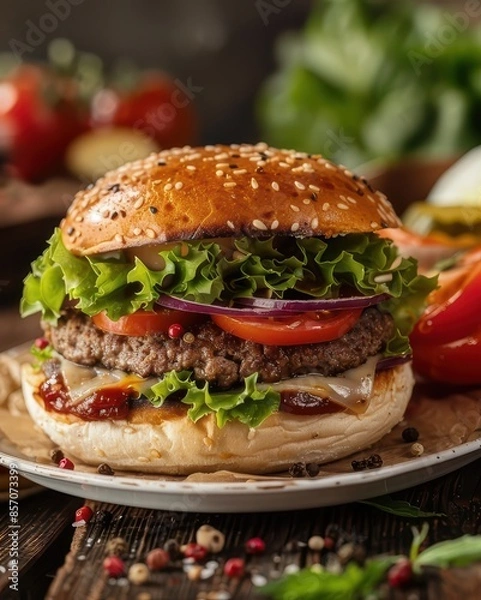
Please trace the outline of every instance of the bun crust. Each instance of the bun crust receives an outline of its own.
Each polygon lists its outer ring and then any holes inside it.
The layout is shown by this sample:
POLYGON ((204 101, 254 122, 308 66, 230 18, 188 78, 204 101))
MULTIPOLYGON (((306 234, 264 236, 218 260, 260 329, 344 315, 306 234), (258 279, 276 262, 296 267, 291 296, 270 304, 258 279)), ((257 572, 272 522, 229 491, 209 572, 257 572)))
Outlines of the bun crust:
POLYGON ((186 417, 171 418, 156 423, 142 422, 142 415, 127 421, 83 421, 77 418, 46 411, 35 390, 44 376, 33 372, 30 366, 24 367, 23 390, 26 404, 32 418, 56 444, 68 451, 69 456, 73 456, 90 465, 97 465, 105 461, 114 469, 178 475, 225 470, 255 474, 284 471, 297 461, 324 463, 332 461, 369 447, 392 429, 402 418, 414 385, 411 365, 407 363, 390 370, 380 372, 376 377, 374 392, 366 412, 358 416, 346 412, 312 416, 300 416, 280 412, 272 415, 257 429, 252 430, 237 422, 230 422, 222 429, 217 428, 212 418, 205 417, 195 424, 186 417))
POLYGON ((253 146, 243 145, 175 148, 151 155, 146 159, 127 164, 105 175, 92 187, 77 194, 61 224, 64 245, 75 255, 88 255, 131 247, 175 241, 244 235, 258 237, 275 234, 298 236, 333 236, 349 233, 366 233, 386 227, 397 227, 400 223, 391 205, 382 193, 374 191, 365 179, 357 177, 342 166, 337 166, 320 156, 271 148, 262 143, 253 146))

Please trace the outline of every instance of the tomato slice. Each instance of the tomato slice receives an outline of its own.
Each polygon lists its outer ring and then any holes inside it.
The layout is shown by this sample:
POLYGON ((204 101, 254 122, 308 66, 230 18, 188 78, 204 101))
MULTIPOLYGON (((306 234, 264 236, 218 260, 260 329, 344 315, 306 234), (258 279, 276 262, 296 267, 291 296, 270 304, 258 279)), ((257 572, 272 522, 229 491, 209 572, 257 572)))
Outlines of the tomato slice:
POLYGON ((171 325, 178 324, 186 328, 201 320, 202 316, 195 313, 181 311, 169 309, 160 309, 152 311, 139 310, 132 314, 123 316, 115 321, 111 319, 103 312, 97 314, 92 316, 92 320, 96 327, 105 331, 119 335, 136 336, 142 336, 161 333, 167 333, 171 325))
POLYGON ((309 312, 283 317, 236 317, 216 314, 211 316, 212 320, 222 329, 233 335, 242 339, 268 345, 288 346, 324 342, 339 338, 350 330, 358 320, 362 312, 362 309, 309 312))

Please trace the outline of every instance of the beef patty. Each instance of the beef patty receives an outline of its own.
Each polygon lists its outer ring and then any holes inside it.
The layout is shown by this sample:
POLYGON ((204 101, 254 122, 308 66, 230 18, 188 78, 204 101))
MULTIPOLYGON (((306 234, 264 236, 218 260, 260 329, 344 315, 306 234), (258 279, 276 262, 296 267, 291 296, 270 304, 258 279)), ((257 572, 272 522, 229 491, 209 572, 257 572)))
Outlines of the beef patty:
POLYGON ((326 376, 332 376, 360 365, 369 357, 379 353, 393 333, 392 316, 380 312, 377 308, 371 307, 364 310, 360 319, 350 331, 340 338, 329 342, 292 346, 271 346, 243 340, 225 332, 209 320, 190 328, 195 337, 190 343, 182 338, 172 339, 163 334, 143 336, 125 336, 102 331, 93 324, 89 317, 75 310, 69 310, 60 318, 56 327, 44 325, 47 337, 55 349, 67 359, 86 366, 102 365, 110 369, 117 369, 138 374, 143 377, 159 375, 172 370, 193 370, 197 380, 204 380, 219 388, 229 388, 254 372, 259 372, 259 381, 272 382, 298 375, 309 373, 319 373, 326 376))

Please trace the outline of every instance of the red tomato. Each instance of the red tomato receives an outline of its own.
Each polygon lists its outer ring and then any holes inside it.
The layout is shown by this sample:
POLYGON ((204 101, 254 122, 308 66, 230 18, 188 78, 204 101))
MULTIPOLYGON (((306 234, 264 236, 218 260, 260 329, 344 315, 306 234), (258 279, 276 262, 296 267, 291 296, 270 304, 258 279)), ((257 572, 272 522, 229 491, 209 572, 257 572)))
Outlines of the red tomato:
POLYGON ((310 312, 284 317, 234 317, 223 315, 211 315, 212 320, 222 329, 242 339, 256 342, 267 345, 299 345, 329 341, 340 337, 349 331, 357 321, 362 313, 362 309, 345 310, 310 312))
POLYGON ((410 338, 413 351, 413 364, 416 371, 422 375, 442 382, 461 384, 481 384, 481 320, 480 311, 481 285, 481 262, 475 262, 479 254, 478 248, 464 256, 453 269, 440 273, 439 281, 440 287, 430 294, 428 307, 415 326, 410 338))
POLYGON ((157 142, 161 148, 165 148, 193 143, 196 139, 197 129, 196 113, 194 107, 194 93, 181 83, 176 84, 170 77, 161 73, 148 73, 134 89, 125 93, 118 92, 110 89, 104 89, 95 96, 92 103, 92 122, 94 126, 109 126, 116 125, 135 129, 145 134, 157 142))
POLYGON ((156 311, 148 311, 140 310, 130 315, 123 316, 115 321, 111 319, 103 312, 97 314, 92 317, 92 321, 98 328, 108 332, 120 335, 137 336, 142 336, 160 333, 168 333, 169 327, 175 324, 178 324, 185 328, 199 321, 202 317, 194 313, 187 312, 168 309, 160 309, 156 311))
POLYGON ((23 179, 31 181, 44 178, 61 169, 65 151, 68 145, 73 139, 87 128, 87 115, 78 102, 76 85, 73 80, 60 77, 46 67, 31 65, 22 65, 0 82, 0 128, 3 145, 15 174, 23 179))

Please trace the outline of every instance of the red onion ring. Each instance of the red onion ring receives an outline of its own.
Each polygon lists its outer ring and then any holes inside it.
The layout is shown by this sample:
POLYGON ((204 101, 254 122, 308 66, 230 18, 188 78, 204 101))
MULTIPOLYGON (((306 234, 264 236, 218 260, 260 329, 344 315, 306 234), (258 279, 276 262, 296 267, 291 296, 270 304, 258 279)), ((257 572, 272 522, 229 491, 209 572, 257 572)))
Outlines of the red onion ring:
POLYGON ((277 317, 282 316, 286 316, 286 311, 278 309, 266 309, 253 307, 239 308, 216 304, 205 304, 193 301, 186 300, 167 295, 161 295, 156 301, 157 304, 166 308, 188 312, 196 312, 200 314, 223 314, 233 316, 241 316, 245 317, 252 316, 277 317))
POLYGON ((278 299, 256 298, 242 298, 236 299, 236 303, 252 308, 268 310, 278 310, 284 313, 289 312, 300 312, 326 310, 346 309, 353 308, 362 308, 381 303, 391 297, 389 294, 383 293, 369 296, 353 296, 331 299, 320 299, 294 300, 278 299))

